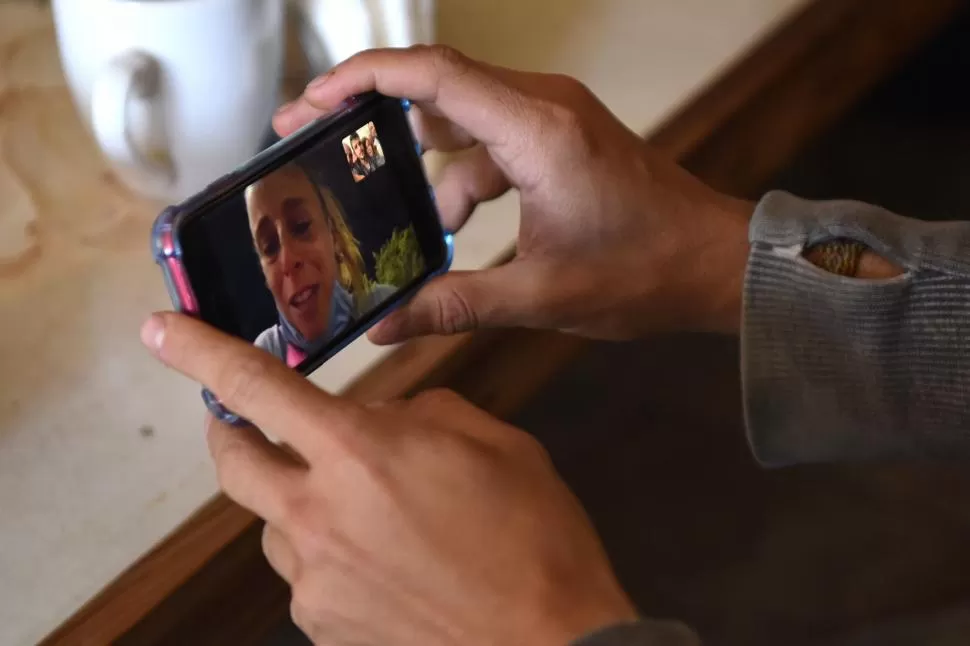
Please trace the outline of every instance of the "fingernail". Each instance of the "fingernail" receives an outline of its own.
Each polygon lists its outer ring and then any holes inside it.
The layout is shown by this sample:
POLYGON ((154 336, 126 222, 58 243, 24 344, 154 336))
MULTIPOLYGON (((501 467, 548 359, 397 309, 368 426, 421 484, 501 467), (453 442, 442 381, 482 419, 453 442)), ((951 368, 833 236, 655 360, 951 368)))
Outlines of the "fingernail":
POLYGON ((141 329, 141 340, 144 345, 154 352, 159 352, 164 339, 164 322, 160 316, 156 315, 152 315, 143 325, 141 329))
POLYGON ((316 89, 324 85, 333 75, 333 71, 331 70, 324 74, 316 77, 307 85, 307 89, 316 89))
POLYGON ((295 101, 291 101, 284 104, 279 107, 276 112, 277 115, 281 115, 291 110, 295 103, 295 101))

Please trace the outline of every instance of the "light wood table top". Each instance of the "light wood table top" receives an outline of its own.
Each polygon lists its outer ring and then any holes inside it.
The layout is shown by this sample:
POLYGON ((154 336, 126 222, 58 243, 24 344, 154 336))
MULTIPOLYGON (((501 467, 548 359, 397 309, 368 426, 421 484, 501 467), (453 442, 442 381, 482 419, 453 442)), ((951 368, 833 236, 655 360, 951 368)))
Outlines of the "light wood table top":
MULTIPOLYGON (((202 408, 197 386, 160 368, 141 348, 136 334, 147 312, 169 306, 161 278, 148 253, 148 228, 159 207, 131 195, 114 180, 78 119, 60 73, 49 14, 26 3, 0 4, 0 501, 0 643, 15 646, 39 641, 217 492, 201 429, 202 408)), ((521 68, 569 73, 586 82, 632 129, 647 133, 687 102, 775 26, 807 3, 802 0, 441 0, 439 39, 492 62, 521 68)), ((501 256, 514 241, 518 212, 514 194, 484 207, 457 237, 456 269, 483 267, 501 256)), ((388 353, 360 340, 323 367, 313 381, 338 392, 388 353)))

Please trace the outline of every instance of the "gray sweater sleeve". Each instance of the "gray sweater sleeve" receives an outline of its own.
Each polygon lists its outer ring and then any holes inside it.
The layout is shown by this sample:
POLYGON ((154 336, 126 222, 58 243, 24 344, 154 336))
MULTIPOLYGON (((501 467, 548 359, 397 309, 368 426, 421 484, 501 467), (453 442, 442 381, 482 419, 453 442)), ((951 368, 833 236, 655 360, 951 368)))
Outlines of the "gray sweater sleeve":
POLYGON ((571 646, 701 646, 701 642, 695 633, 681 623, 669 621, 644 620, 637 623, 625 624, 611 626, 595 632, 572 644, 571 646))
POLYGON ((782 192, 771 192, 758 203, 750 228, 751 253, 746 277, 742 337, 742 370, 747 431, 755 456, 766 466, 849 459, 901 458, 970 455, 970 222, 924 222, 901 217, 880 208, 852 201, 809 202, 782 192), (832 237, 854 238, 905 269, 900 277, 883 280, 866 280, 836 276, 817 267, 800 255, 806 246, 832 237))

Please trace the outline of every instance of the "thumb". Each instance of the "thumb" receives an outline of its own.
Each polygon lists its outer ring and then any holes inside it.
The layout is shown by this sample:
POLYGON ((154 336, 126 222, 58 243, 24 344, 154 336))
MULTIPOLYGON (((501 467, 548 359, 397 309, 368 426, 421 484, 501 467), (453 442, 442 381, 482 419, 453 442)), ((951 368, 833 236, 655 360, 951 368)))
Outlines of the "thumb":
POLYGON ((530 271, 525 261, 514 260, 498 267, 477 271, 454 271, 432 280, 418 292, 410 302, 389 315, 369 332, 370 341, 380 345, 388 345, 425 335, 451 335, 487 327, 509 327, 529 325, 541 313, 542 305, 540 282, 534 272, 530 271))

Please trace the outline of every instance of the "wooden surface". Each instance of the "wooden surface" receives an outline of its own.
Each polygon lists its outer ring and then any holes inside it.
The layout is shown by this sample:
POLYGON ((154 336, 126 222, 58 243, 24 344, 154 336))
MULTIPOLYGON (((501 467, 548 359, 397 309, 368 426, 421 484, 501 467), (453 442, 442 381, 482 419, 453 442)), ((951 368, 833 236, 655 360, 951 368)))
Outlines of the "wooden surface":
MULTIPOLYGON (((735 193, 750 193, 807 140, 847 108, 915 46, 930 35, 962 3, 940 0, 915 6, 902 0, 821 0, 786 25, 651 135, 652 140, 707 180, 735 193)), ((208 506, 210 511, 169 537, 156 554, 133 567, 45 643, 97 643, 127 631, 123 644, 255 643, 261 628, 286 615, 287 591, 266 566, 259 551, 257 523, 219 497, 208 506), (132 587, 161 560, 173 564, 163 577, 148 577, 164 585, 150 587, 157 600, 166 599, 132 629, 130 620, 154 606, 147 597, 131 595, 132 587), (223 548, 224 533, 211 534, 205 519, 227 514, 227 525, 245 531, 223 548), (239 616, 260 615, 253 623, 239 623, 239 616), (169 596, 170 591, 191 573, 192 577, 169 596), (200 612, 200 608, 212 609, 214 615, 200 612)), ((509 414, 585 345, 577 339, 551 333, 511 331, 486 332, 454 339, 426 339, 404 347, 355 382, 348 394, 365 399, 404 394, 429 385, 447 385, 498 416, 509 414)))
MULTIPOLYGON (((535 433, 547 448, 559 472, 579 498, 603 540, 617 574, 636 605, 652 616, 680 618, 701 632, 705 646, 951 646, 968 644, 967 627, 939 621, 934 615, 962 602, 964 618, 970 603, 970 477, 965 464, 848 464, 765 470, 755 463, 746 441, 742 410, 738 339, 706 335, 679 334, 621 344, 595 343, 511 420, 535 433)), ((918 178, 897 175, 893 178, 924 189, 946 190, 931 174, 918 178)), ((869 154, 886 151, 875 144, 869 154)))
MULTIPOLYGON (((766 58, 766 69, 773 71, 773 78, 766 78, 757 71, 739 73, 712 90, 712 105, 723 106, 730 94, 729 83, 762 84, 761 100, 743 109, 734 111, 723 121, 718 133, 693 147, 685 165, 716 188, 748 194, 760 188, 766 177, 778 171, 798 150, 804 140, 784 135, 792 131, 808 139, 818 134, 877 81, 884 77, 947 19, 968 4, 963 0, 934 0, 927 2, 911 2, 907 0, 864 0, 847 2, 819 2, 816 10, 804 24, 803 31, 814 35, 816 46, 810 53, 799 56, 793 44, 798 42, 797 25, 792 25, 789 32, 782 32, 766 58), (835 35, 826 25, 837 24, 846 43, 835 47, 835 35), (775 132, 782 136, 762 137, 764 131, 775 132), (738 141, 755 142, 759 145, 737 145, 738 141)), ((703 112, 696 104, 694 110, 682 114, 671 126, 672 132, 685 123, 706 120, 703 112)), ((659 141, 666 143, 668 135, 663 135, 659 141)))

